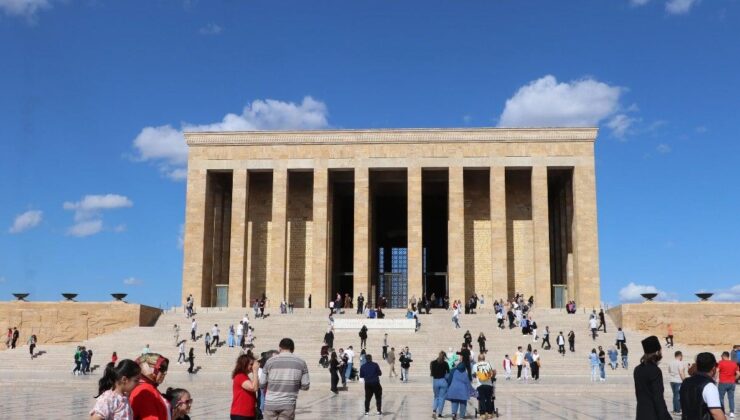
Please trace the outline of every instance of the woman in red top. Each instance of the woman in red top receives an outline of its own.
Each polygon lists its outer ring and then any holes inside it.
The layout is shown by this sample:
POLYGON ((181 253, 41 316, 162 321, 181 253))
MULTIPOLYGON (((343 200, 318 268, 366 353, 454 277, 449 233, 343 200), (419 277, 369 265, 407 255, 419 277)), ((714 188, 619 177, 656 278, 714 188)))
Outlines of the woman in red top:
POLYGON ((156 353, 149 353, 143 355, 136 360, 139 364, 141 368, 141 377, 139 383, 131 393, 129 399, 135 420, 169 420, 169 406, 167 402, 157 389, 157 386, 163 382, 167 372, 169 361, 168 359, 156 353))
POLYGON ((259 382, 258 375, 259 365, 250 350, 247 354, 241 355, 237 358, 236 365, 232 373, 233 385, 233 398, 230 413, 231 420, 256 420, 256 415, 255 411, 256 405, 256 393, 259 388, 259 382), (252 374, 250 379, 249 373, 252 374))
POLYGON ((112 353, 111 362, 115 365, 118 359, 117 353, 115 352, 112 353))

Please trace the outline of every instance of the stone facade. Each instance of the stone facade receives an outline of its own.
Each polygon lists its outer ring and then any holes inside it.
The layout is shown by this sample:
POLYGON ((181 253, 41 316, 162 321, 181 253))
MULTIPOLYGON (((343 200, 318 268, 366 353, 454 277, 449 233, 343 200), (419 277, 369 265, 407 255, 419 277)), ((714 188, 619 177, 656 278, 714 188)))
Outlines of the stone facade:
POLYGON ((616 325, 648 335, 657 335, 663 342, 667 332, 668 323, 672 325, 675 341, 684 344, 727 350, 735 345, 740 345, 740 304, 729 302, 713 302, 682 303, 676 302, 647 302, 636 304, 625 304, 609 309, 608 313, 616 325))
POLYGON ((446 261, 443 273, 450 299, 464 299, 473 293, 483 294, 490 300, 510 296, 517 291, 532 296, 545 307, 554 303, 554 285, 562 285, 579 306, 597 307, 600 300, 593 145, 598 131, 593 128, 560 129, 430 129, 185 133, 189 148, 183 283, 183 298, 192 293, 198 306, 243 306, 265 294, 273 307, 284 299, 304 308, 310 295, 314 306, 325 307, 328 297, 349 287, 355 297, 360 293, 372 300, 378 292, 378 240, 398 241, 399 232, 376 232, 378 202, 386 195, 397 204, 399 191, 375 191, 371 179, 380 172, 403 174, 396 185, 405 185, 397 216, 406 220, 404 240, 408 297, 419 296, 428 289, 425 254, 428 246, 445 246, 446 261), (568 227, 569 254, 553 256, 548 197, 552 170, 567 171, 567 196, 572 198, 572 229, 568 227), (447 233, 444 241, 429 245, 422 234, 424 190, 432 174, 446 178, 446 219, 434 222, 447 233), (332 226, 337 194, 351 194, 351 225, 336 230, 332 226), (350 232, 352 240, 341 242, 353 257, 345 261, 352 269, 335 272, 339 231, 350 232), (567 276, 551 268, 551 261, 568 261, 567 276), (222 195, 221 190, 232 188, 231 194, 222 195), (218 203, 228 203, 229 209, 220 208, 218 203))
POLYGON ((0 318, 7 322, 8 327, 18 327, 20 334, 20 345, 25 343, 30 335, 36 334, 39 344, 80 342, 97 336, 111 333, 125 328, 141 326, 153 326, 156 322, 162 311, 159 309, 143 305, 120 302, 0 302, 0 318))

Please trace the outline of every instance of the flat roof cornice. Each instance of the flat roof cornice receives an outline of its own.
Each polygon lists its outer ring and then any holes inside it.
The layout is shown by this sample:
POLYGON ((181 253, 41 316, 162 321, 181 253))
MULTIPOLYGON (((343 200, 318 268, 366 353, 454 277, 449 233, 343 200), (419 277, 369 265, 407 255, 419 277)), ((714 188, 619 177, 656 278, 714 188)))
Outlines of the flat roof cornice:
POLYGON ((437 143, 460 142, 464 143, 487 142, 594 142, 599 129, 591 126, 581 128, 429 128, 383 129, 336 130, 264 131, 204 132, 184 132, 188 146, 274 145, 301 144, 372 144, 395 143, 437 143))

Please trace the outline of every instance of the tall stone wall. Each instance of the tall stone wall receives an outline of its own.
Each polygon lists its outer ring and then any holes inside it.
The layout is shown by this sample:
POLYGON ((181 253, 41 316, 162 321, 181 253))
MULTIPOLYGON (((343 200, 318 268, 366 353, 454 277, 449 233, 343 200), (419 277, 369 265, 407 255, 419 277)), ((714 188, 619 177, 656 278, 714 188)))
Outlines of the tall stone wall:
POLYGON ((2 325, 4 333, 9 328, 17 327, 20 332, 19 344, 25 343, 30 335, 36 334, 40 344, 78 342, 101 335, 111 333, 126 328, 140 326, 153 326, 162 312, 160 309, 144 305, 115 302, 0 302, 0 318, 8 325, 2 325))
POLYGON ((288 252, 287 261, 287 290, 287 301, 294 303, 295 307, 304 307, 307 303, 307 298, 311 291, 312 267, 313 219, 313 185, 311 173, 297 173, 290 176, 287 216, 287 248, 288 252))
POLYGON ((508 298, 518 292, 527 296, 534 295, 535 290, 534 275, 535 262, 534 257, 534 229, 532 217, 531 182, 531 172, 523 170, 506 171, 506 211, 507 233, 508 298))
POLYGON ((662 342, 667 334, 667 326, 671 323, 674 334, 674 339, 677 343, 709 347, 728 348, 733 345, 740 344, 740 304, 728 302, 713 302, 680 303, 670 302, 648 302, 637 304, 625 304, 609 309, 608 313, 616 325, 643 333, 658 336, 662 342))
POLYGON ((464 185, 465 219, 464 223, 465 245, 465 256, 466 298, 475 293, 492 298, 491 261, 491 232, 489 186, 489 171, 477 170, 472 170, 464 172, 464 185))
MULTIPOLYGON (((265 173, 256 173, 250 177, 250 196, 248 201, 247 224, 247 263, 246 274, 250 300, 259 299, 266 290, 267 275, 270 259, 270 239, 272 211, 272 177, 265 173)), ((251 306, 253 302, 248 302, 247 306, 251 306)))

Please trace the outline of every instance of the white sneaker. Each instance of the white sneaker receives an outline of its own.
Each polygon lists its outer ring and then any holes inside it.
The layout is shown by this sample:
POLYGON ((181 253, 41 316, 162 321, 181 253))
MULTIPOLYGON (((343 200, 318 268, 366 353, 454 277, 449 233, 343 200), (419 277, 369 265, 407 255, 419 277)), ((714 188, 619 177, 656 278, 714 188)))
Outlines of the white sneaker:
POLYGON ((735 416, 734 412, 731 412, 729 416, 730 418, 734 418, 735 416))

